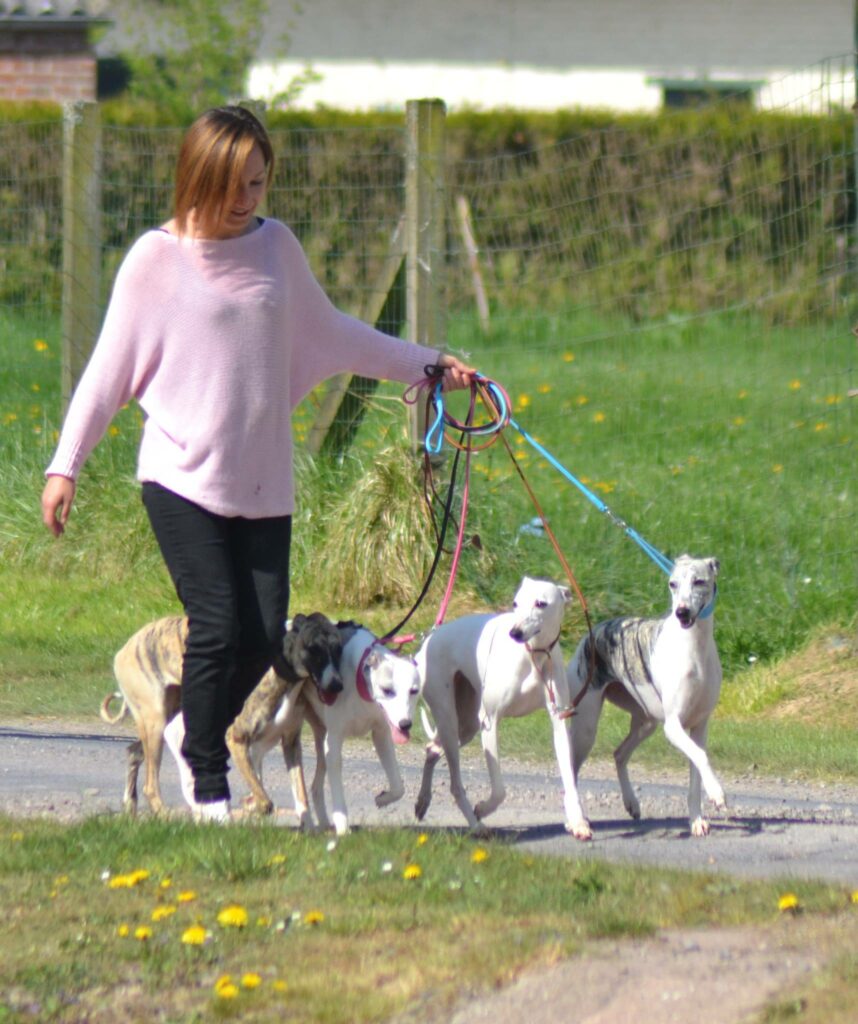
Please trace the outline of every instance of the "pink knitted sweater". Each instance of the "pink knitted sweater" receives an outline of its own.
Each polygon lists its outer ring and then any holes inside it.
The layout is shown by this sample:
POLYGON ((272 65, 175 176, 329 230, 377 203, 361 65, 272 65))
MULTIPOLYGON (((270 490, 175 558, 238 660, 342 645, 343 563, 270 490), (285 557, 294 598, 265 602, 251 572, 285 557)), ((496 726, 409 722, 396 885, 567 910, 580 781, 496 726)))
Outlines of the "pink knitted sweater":
POLYGON ((424 376, 424 366, 439 357, 435 351, 393 338, 334 308, 314 277, 299 243, 289 227, 268 218, 254 231, 239 238, 215 241, 180 239, 162 230, 150 230, 134 243, 119 269, 99 339, 73 397, 48 474, 75 477, 119 409, 134 396, 146 415, 138 459, 137 479, 156 482, 217 514, 258 518, 288 514, 294 510, 291 414, 298 401, 322 380, 341 372, 411 383, 424 376))

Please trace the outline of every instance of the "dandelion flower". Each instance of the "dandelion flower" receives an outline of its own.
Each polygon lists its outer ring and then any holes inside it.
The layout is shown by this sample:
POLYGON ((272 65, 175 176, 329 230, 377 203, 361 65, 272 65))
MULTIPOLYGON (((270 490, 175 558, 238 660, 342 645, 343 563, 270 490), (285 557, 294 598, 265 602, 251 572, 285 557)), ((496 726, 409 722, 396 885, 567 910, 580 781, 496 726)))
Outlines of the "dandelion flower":
POLYGON ((732 425, 739 427, 745 425, 746 421, 745 417, 741 416, 735 416, 732 421, 732 425))
POLYGON ((324 913, 318 910, 311 910, 305 914, 303 920, 305 925, 314 926, 323 923, 325 919, 324 913))
POLYGON ((853 905, 858 905, 858 890, 853 890, 850 897, 850 900, 853 905))
POLYGON ((238 996, 239 990, 229 975, 224 975, 216 982, 214 987, 215 993, 219 998, 226 999, 232 999, 238 996))
POLYGON ((172 885, 172 880, 169 878, 164 878, 160 883, 159 887, 163 890, 169 889, 172 885))
POLYGON ((599 411, 594 414, 592 419, 594 423, 599 424, 605 422, 606 416, 603 412, 599 411))
POLYGON ((148 941, 152 936, 152 929, 144 924, 135 928, 134 937, 140 941, 148 941))
POLYGON ((256 920, 257 927, 264 928, 268 928, 272 925, 272 920, 270 916, 264 915, 260 915, 256 920))
POLYGON ((146 880, 150 875, 150 871, 143 869, 139 869, 130 873, 117 875, 111 877, 108 882, 108 886, 113 889, 124 888, 131 888, 146 880))
POLYGON ((38 352, 44 352, 48 351, 49 347, 46 341, 42 339, 35 339, 33 343, 34 350, 38 352))
POLYGON ((489 857, 489 853, 484 847, 478 847, 472 852, 471 859, 472 863, 477 864, 484 863, 489 857))
POLYGON ((589 398, 584 395, 580 395, 576 397, 576 403, 579 407, 589 404, 589 398))
POLYGON ((288 983, 281 979, 276 979, 272 981, 271 986, 274 991, 280 993, 285 993, 288 989, 288 983))
POLYGON ((261 976, 255 972, 246 972, 241 979, 241 987, 250 990, 258 988, 262 982, 261 976))
POLYGON ((422 869, 418 864, 410 863, 405 868, 403 872, 403 878, 408 881, 419 879, 422 875, 422 869))
POLYGON ((10 841, 15 842, 19 842, 23 841, 24 837, 24 832, 13 832, 10 836, 10 841))
POLYGON ((429 836, 425 833, 421 833, 417 838, 416 843, 420 846, 424 845, 428 842, 429 836))
POLYGON ((563 353, 562 358, 564 362, 570 363, 575 360, 575 355, 571 352, 567 351, 563 353))
POLYGON ((802 386, 802 382, 798 379, 794 379, 789 382, 788 386, 790 390, 795 391, 799 390, 802 386))
POLYGON ((127 937, 130 933, 130 929, 127 924, 123 923, 118 926, 117 931, 117 935, 121 938, 127 937))
POLYGON ((782 464, 776 462, 772 467, 772 471, 774 474, 778 474, 782 473, 784 468, 782 464))
POLYGON ((790 892, 782 895, 778 901, 778 909, 782 912, 789 912, 796 913, 800 908, 799 899, 795 894, 790 892))
POLYGON ((152 913, 151 918, 153 922, 158 922, 167 918, 176 912, 177 906, 169 904, 167 904, 156 906, 152 913))
POLYGON ((285 863, 286 859, 286 855, 282 853, 274 855, 270 857, 267 863, 268 866, 277 866, 285 863))
POLYGON ((823 421, 819 421, 814 426, 814 432, 821 432, 829 429, 829 424, 823 421))
POLYGON ((198 897, 194 891, 186 890, 179 893, 176 900, 180 903, 185 903, 194 901, 198 897))
POLYGON ((205 943, 209 937, 208 931, 201 925, 196 924, 189 927, 182 933, 181 942, 186 945, 201 945, 205 943))
POLYGON ((60 887, 64 886, 68 884, 70 880, 68 875, 60 875, 55 878, 54 883, 55 886, 60 887))
POLYGON ((224 908, 218 913, 217 918, 218 923, 223 927, 227 927, 244 928, 248 923, 248 915, 246 910, 239 905, 232 904, 224 908))
POLYGON ((537 390, 540 394, 545 395, 551 393, 552 389, 552 385, 547 383, 543 383, 538 386, 537 390))

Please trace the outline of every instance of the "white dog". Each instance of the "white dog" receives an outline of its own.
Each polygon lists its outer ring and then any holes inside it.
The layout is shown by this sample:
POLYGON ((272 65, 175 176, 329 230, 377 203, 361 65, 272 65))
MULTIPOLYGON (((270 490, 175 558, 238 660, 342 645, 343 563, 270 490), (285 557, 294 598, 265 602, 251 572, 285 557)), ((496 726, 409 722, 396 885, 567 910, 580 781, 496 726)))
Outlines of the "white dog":
POLYGON ((280 740, 290 775, 296 812, 302 828, 312 825, 303 778, 300 735, 303 722, 308 721, 313 729, 316 748, 316 769, 311 789, 313 805, 320 827, 330 827, 325 806, 324 787, 326 771, 330 778, 334 829, 339 836, 346 833, 349 827, 343 782, 342 746, 346 738, 370 734, 388 781, 388 789, 377 794, 375 804, 381 808, 402 798, 404 787, 393 744, 408 742, 421 687, 414 660, 389 652, 368 629, 350 621, 336 624, 342 640, 342 657, 339 665, 343 691, 330 695, 309 681, 285 694, 266 721, 240 713, 227 732, 227 742, 236 765, 251 788, 256 809, 266 814, 273 806, 261 782, 263 757, 280 740))
POLYGON ((525 577, 516 594, 512 612, 470 615, 440 626, 429 636, 417 654, 423 696, 434 718, 435 730, 427 747, 422 780, 414 812, 422 820, 430 804, 433 770, 442 753, 447 757, 452 794, 473 832, 485 832, 481 820, 497 809, 506 796, 499 765, 498 728, 501 718, 522 716, 547 706, 552 724, 554 745, 565 793, 564 804, 567 830, 580 839, 592 838, 578 797, 572 767, 569 721, 569 689, 559 642, 564 609, 571 596, 569 588, 525 577), (459 749, 480 731, 491 784, 491 797, 472 808, 462 783, 459 749))
POLYGON ((719 697, 722 673, 714 638, 713 617, 719 562, 713 558, 693 558, 684 554, 675 561, 669 581, 672 610, 661 618, 616 618, 598 624, 593 631, 595 653, 588 636, 582 641, 568 667, 569 687, 579 687, 592 674, 590 686, 579 705, 572 725, 574 778, 592 748, 605 697, 631 715, 630 731, 614 755, 625 807, 634 819, 641 817, 639 803, 630 783, 627 766, 633 752, 662 722, 667 739, 687 757, 690 763, 688 805, 692 835, 705 837, 710 828, 701 811, 701 781, 707 795, 719 809, 725 806, 723 789, 712 771, 705 749, 708 723, 719 697))

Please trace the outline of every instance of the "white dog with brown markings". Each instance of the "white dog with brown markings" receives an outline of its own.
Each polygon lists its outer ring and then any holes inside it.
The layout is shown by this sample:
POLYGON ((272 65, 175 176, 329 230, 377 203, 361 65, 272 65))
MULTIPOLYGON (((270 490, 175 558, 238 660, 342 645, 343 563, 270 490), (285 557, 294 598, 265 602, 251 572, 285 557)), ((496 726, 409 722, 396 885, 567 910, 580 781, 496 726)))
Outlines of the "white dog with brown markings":
POLYGON ((571 737, 569 724, 570 694, 559 639, 565 608, 571 597, 569 588, 546 581, 524 577, 516 593, 512 612, 468 615, 436 628, 424 642, 416 658, 422 681, 422 695, 434 720, 434 728, 426 723, 430 736, 415 813, 422 820, 430 806, 433 772, 442 752, 447 758, 452 795, 473 832, 487 832, 482 820, 498 808, 505 796, 499 758, 498 727, 502 718, 523 716, 544 707, 549 711, 556 755, 564 790, 565 828, 578 839, 591 839, 591 831, 581 806, 572 769, 571 737), (491 785, 490 797, 472 807, 462 782, 459 749, 480 732, 491 785))
POLYGON ((675 561, 669 580, 672 608, 666 615, 657 618, 621 617, 601 622, 593 629, 593 637, 583 638, 568 667, 569 686, 575 688, 591 675, 590 685, 579 705, 572 726, 575 779, 592 747, 605 698, 630 713, 630 732, 613 754, 626 811, 635 819, 640 818, 640 806, 629 779, 628 762, 635 749, 662 723, 667 740, 686 756, 690 764, 688 803, 691 834, 698 837, 707 835, 711 827, 702 813, 701 786, 717 808, 725 808, 724 792, 711 767, 706 751, 708 724, 720 694, 722 671, 714 637, 713 614, 717 591, 718 559, 681 556, 675 561))

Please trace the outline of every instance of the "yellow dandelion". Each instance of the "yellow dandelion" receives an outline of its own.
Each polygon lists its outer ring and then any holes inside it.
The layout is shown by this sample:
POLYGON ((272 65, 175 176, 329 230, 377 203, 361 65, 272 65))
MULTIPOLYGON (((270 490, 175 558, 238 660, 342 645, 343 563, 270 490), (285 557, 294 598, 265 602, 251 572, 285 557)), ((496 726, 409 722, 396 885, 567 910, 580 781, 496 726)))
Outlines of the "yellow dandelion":
POLYGON ((142 925, 136 928, 134 932, 134 937, 140 941, 148 941, 152 936, 152 928, 142 925))
POLYGON ((819 421, 814 426, 814 432, 821 432, 829 429, 829 424, 823 421, 819 421))
POLYGON ((793 893, 789 892, 782 895, 778 901, 778 908, 780 912, 797 912, 800 908, 798 897, 793 893))
POLYGON ((592 421, 597 424, 600 424, 606 421, 606 415, 600 411, 593 414, 592 421))
POLYGON ((163 890, 166 890, 172 887, 172 880, 168 877, 161 880, 159 887, 163 890))
POLYGON ((238 997, 239 990, 229 975, 224 975, 216 982, 214 987, 215 993, 219 998, 226 999, 232 999, 238 997))
POLYGON ((562 358, 564 362, 569 363, 573 362, 575 359, 575 355, 571 352, 567 351, 562 354, 562 358))
POLYGON ((544 383, 539 385, 537 389, 540 394, 544 395, 549 394, 553 390, 552 385, 547 383, 544 383))
POLYGON ((285 863, 286 859, 286 855, 282 853, 273 855, 267 862, 267 866, 277 866, 285 863))
POLYGON ((202 925, 196 924, 185 929, 181 936, 181 942, 186 945, 201 945, 205 943, 209 937, 209 933, 202 925))
POLYGON ((124 938, 128 937, 130 933, 130 929, 127 924, 123 923, 118 926, 117 930, 117 934, 120 938, 124 938))
POLYGON ((248 923, 248 916, 247 912, 242 906, 233 904, 224 908, 218 913, 217 918, 218 923, 223 927, 229 927, 244 928, 248 923))
POLYGON ((264 928, 269 928, 272 923, 272 918, 266 915, 262 915, 256 918, 256 923, 257 927, 264 928))
POLYGON ((772 472, 776 474, 782 473, 784 468, 782 464, 776 462, 772 467, 772 472))
POLYGON ((194 891, 184 890, 177 895, 177 901, 180 903, 187 903, 196 900, 197 895, 194 891))
POLYGON ((425 845, 428 841, 429 837, 426 833, 422 833, 418 835, 416 842, 420 846, 425 845))
POLYGON ((261 976, 255 972, 247 972, 242 975, 240 984, 242 988, 250 990, 258 988, 262 982, 261 976))
POLYGON ((422 869, 418 864, 410 863, 405 868, 403 872, 403 878, 408 881, 419 879, 422 875, 422 869))
POLYGON ((858 890, 853 890, 850 897, 850 900, 853 905, 858 905, 858 890))
POLYGON ((19 842, 23 841, 24 837, 24 833, 19 831, 11 833, 10 837, 10 841, 15 842, 19 842))
POLYGON ((108 435, 112 437, 116 437, 121 433, 118 427, 114 425, 111 425, 108 431, 108 435))
POLYGON ((274 979, 271 984, 271 988, 276 992, 280 993, 284 993, 288 990, 288 986, 287 982, 281 979, 274 979))
POLYGON ((41 390, 40 384, 36 382, 35 382, 31 384, 31 390, 35 393, 39 393, 41 390))
POLYGON ((517 399, 515 406, 516 410, 520 410, 525 409, 529 407, 531 403, 531 399, 529 395, 525 394, 520 394, 517 399))
POLYGON ((60 887, 68 885, 70 880, 68 875, 60 875, 55 878, 54 883, 55 886, 60 887))
POLYGON ((611 494, 615 489, 615 483, 608 481, 599 481, 594 486, 601 492, 605 494, 611 494))
POLYGON ((737 416, 732 419, 732 424, 738 427, 743 426, 746 422, 745 417, 741 416, 737 416))
POLYGON ((156 907, 152 912, 151 919, 154 922, 158 922, 164 920, 176 912, 176 906, 169 904, 165 904, 156 907))
POLYGON ((589 402, 589 398, 584 395, 578 395, 575 400, 575 404, 580 407, 586 406, 589 402))
POLYGON ((11 412, 4 415, 3 419, 4 425, 10 425, 16 422, 18 418, 17 413, 11 412))
POLYGON ((789 382, 788 386, 790 390, 795 391, 799 390, 802 386, 802 382, 798 379, 794 379, 789 382))
POLYGON ((305 925, 314 926, 324 923, 325 917, 324 913, 318 910, 311 910, 305 914, 303 920, 305 925))
POLYGON ((35 339, 33 343, 34 350, 38 352, 44 352, 48 351, 49 347, 46 341, 42 339, 35 339))
POLYGON ((743 388, 739 390, 737 397, 740 399, 744 399, 746 398, 748 394, 747 390, 743 388))
POLYGON ((489 857, 489 853, 484 847, 478 847, 472 852, 471 859, 472 863, 477 864, 484 863, 489 857))
POLYGON ((139 869, 130 873, 117 875, 111 877, 107 883, 110 889, 131 888, 148 879, 150 872, 144 869, 139 869))

